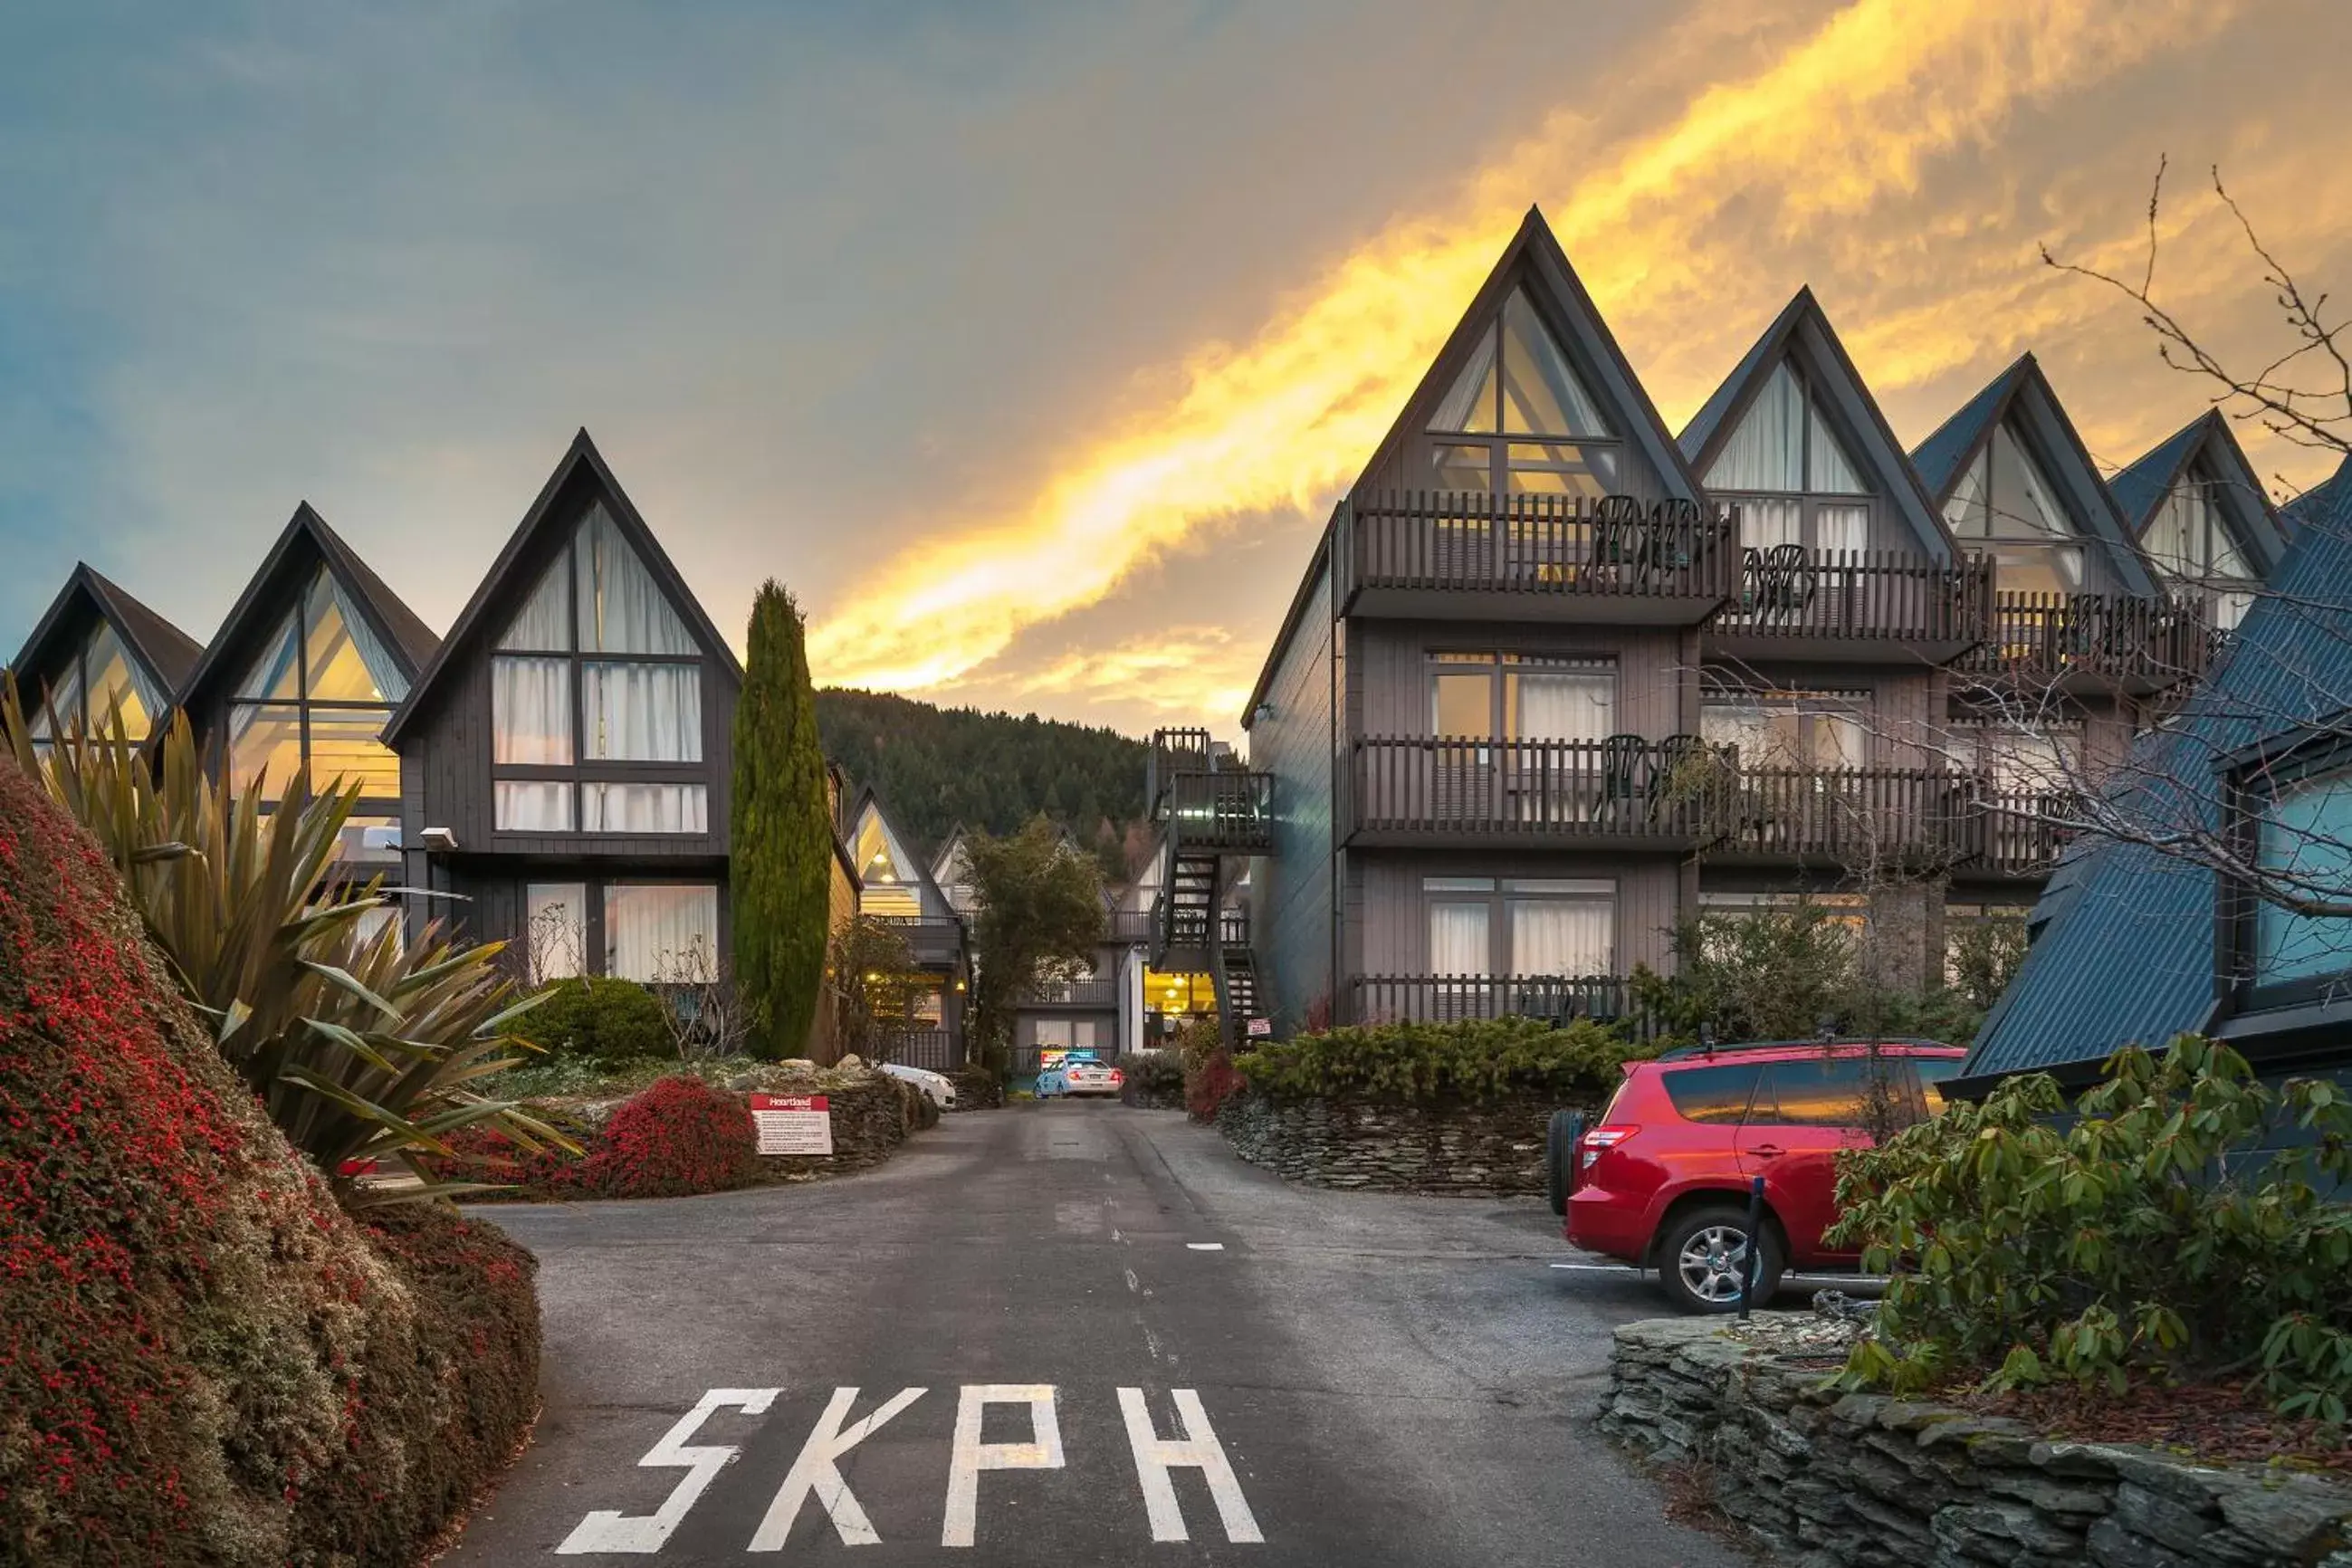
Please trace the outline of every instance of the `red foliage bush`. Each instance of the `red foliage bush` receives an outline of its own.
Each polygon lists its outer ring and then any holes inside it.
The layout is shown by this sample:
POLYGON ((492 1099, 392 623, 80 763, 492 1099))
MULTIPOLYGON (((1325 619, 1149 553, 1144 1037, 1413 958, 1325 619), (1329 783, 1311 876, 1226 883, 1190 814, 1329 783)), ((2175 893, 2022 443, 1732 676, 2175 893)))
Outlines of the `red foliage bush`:
POLYGON ((100 852, 18 770, 0 763, 0 1561, 50 1563, 409 1564, 520 1439, 534 1406, 539 1331, 529 1254, 447 1211, 393 1212, 363 1230, 286 1142, 163 975, 100 852))
POLYGON ((1222 1105, 1244 1086, 1243 1077, 1235 1070, 1231 1052, 1221 1044, 1205 1054, 1188 1060, 1185 1079, 1186 1108, 1192 1120, 1205 1122, 1213 1121, 1222 1105))
POLYGON ((527 1198, 648 1198, 721 1191, 751 1184, 762 1177, 755 1127, 743 1099, 691 1077, 679 1076, 658 1080, 617 1108, 601 1128, 574 1121, 565 1129, 584 1150, 583 1156, 522 1152, 488 1132, 469 1132, 457 1142, 464 1165, 450 1175, 515 1184, 527 1198))

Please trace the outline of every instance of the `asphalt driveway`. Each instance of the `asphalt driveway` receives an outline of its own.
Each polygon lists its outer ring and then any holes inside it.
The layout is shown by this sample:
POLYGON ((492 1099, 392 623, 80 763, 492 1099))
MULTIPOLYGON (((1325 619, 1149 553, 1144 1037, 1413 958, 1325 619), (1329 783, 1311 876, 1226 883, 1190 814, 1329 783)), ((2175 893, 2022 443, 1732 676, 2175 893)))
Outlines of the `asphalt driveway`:
POLYGON ((545 1562, 715 1563, 805 1561, 1066 1564, 1208 1562, 1276 1564, 1728 1564, 1738 1560, 1715 1540, 1664 1521, 1658 1493, 1591 1435, 1584 1420, 1606 1382, 1609 1326, 1662 1308, 1633 1278, 1549 1267, 1569 1258, 1542 1205, 1339 1194, 1293 1187, 1235 1162, 1214 1134, 1175 1115, 1101 1104, 1055 1104, 950 1117, 877 1173, 823 1184, 666 1202, 498 1207, 483 1211, 538 1253, 546 1320, 545 1409, 534 1444, 445 1561, 489 1568, 545 1562))

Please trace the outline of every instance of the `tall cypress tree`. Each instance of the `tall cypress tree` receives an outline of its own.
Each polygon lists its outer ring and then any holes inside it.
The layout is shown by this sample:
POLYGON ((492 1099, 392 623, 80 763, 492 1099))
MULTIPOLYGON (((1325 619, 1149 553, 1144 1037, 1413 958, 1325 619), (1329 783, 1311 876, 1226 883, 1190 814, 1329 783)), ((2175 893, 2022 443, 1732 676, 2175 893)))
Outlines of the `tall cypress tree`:
POLYGON ((797 1056, 803 1050, 819 1001, 829 929, 828 898, 834 831, 801 615, 787 590, 771 578, 756 596, 749 626, 746 679, 735 717, 731 823, 731 888, 736 980, 753 1021, 755 1049, 772 1058, 797 1056))

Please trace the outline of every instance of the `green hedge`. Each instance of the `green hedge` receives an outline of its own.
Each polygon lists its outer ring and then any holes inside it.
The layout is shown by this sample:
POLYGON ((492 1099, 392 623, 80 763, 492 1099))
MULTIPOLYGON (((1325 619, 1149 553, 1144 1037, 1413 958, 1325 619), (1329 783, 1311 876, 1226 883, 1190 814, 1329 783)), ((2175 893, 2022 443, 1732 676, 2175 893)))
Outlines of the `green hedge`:
POLYGON ((661 1000, 642 984, 630 981, 600 977, 581 977, 555 983, 543 1001, 522 1018, 517 1031, 551 1054, 614 1063, 677 1055, 661 1000))
POLYGON ((1440 1024, 1402 1023, 1345 1027, 1265 1045, 1236 1057, 1234 1064, 1250 1089, 1281 1100, 1350 1096, 1405 1101, 1496 1100, 1520 1094, 1587 1095, 1614 1088, 1623 1061, 1652 1054, 1599 1026, 1582 1020, 1561 1027, 1533 1019, 1510 1018, 1440 1024))

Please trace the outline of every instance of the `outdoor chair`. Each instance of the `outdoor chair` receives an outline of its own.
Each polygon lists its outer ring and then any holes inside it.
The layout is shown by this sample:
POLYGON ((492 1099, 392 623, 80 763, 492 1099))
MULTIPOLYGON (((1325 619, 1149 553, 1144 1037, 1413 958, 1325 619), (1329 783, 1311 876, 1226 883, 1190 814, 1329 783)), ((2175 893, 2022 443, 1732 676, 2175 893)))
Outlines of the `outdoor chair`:
POLYGON ((1639 734, 1620 733, 1608 736, 1601 742, 1601 801, 1604 810, 1613 815, 1624 805, 1644 797, 1650 775, 1648 742, 1639 734))
POLYGON ((1591 560, 1596 568, 1637 562, 1645 547, 1646 524, 1642 505, 1635 497, 1613 494, 1605 496, 1596 504, 1592 519, 1591 560))
POLYGON ((1815 574, 1807 547, 1794 542, 1772 546, 1766 555, 1765 573, 1768 586, 1766 615, 1792 619, 1802 616, 1811 604, 1815 590, 1815 574))

